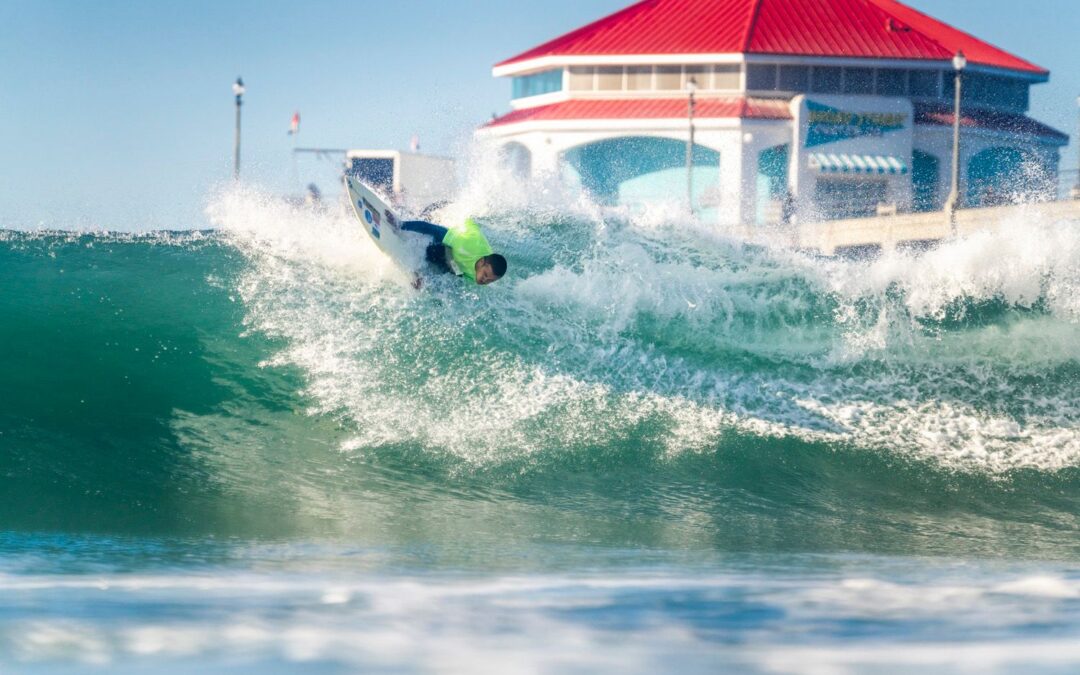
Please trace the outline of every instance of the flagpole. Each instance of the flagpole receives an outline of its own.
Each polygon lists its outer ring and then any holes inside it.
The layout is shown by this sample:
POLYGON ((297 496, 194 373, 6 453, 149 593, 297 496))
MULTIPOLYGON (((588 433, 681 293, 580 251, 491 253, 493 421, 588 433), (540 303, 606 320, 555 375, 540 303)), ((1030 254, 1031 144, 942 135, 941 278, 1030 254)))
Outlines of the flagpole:
POLYGON ((289 134, 292 138, 292 176, 294 184, 299 191, 303 196, 303 188, 300 180, 298 167, 297 146, 300 127, 300 119, 298 111, 293 114, 290 126, 289 134))
POLYGON ((293 144, 292 153, 293 176, 294 182, 301 194, 304 192, 300 181, 298 167, 298 156, 296 151, 299 131, 298 128, 292 135, 293 144))

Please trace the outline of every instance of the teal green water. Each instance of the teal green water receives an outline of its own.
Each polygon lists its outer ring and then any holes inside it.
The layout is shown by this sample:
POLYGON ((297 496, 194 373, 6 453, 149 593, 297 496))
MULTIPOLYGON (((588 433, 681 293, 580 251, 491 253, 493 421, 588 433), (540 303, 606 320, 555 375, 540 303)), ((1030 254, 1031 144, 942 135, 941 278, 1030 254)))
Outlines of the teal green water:
MULTIPOLYGON (((926 566, 969 566, 986 590, 1021 579, 1056 579, 1058 622, 1037 639, 1076 636, 1074 568, 1080 553, 1080 239, 1073 224, 1061 223, 952 243, 923 256, 864 261, 824 260, 670 225, 553 217, 550 212, 489 214, 483 221, 492 243, 512 261, 512 276, 485 290, 441 278, 417 294, 340 215, 297 211, 235 197, 217 206, 220 230, 202 233, 135 235, 0 233, 0 525, 7 560, 0 577, 10 590, 46 575, 120 574, 179 575, 204 573, 260 588, 280 582, 333 586, 336 572, 413 576, 433 594, 455 579, 542 578, 541 597, 600 602, 571 579, 647 580, 613 601, 611 614, 575 618, 591 630, 625 621, 706 630, 684 663, 690 671, 714 667, 710 650, 731 637, 715 620, 717 574, 754 593, 794 584, 807 593, 832 578, 840 594, 856 569, 899 592, 937 592, 940 578, 922 573, 926 566), (690 608, 641 612, 685 587, 690 608)), ((748 599, 732 625, 744 637, 799 613, 781 602, 757 615, 748 599)), ((0 611, 0 644, 38 616, 29 606, 56 606, 24 589, 34 602, 0 611)), ((179 666, 225 668, 235 654, 195 649, 179 666)), ((939 618, 916 617, 912 640, 930 639, 939 618)), ((162 596, 127 605, 132 617, 154 615, 162 596)), ((86 599, 89 626, 109 627, 108 612, 86 599)), ((102 663, 139 669, 128 653, 118 647, 102 663)), ((331 671, 353 663, 330 650, 318 661, 331 671)), ((46 664, 81 663, 69 650, 41 657, 46 664)), ((296 659, 285 652, 251 667, 286 667, 296 659)), ((1002 633, 957 630, 956 635, 996 640, 1002 633)), ((212 608, 220 596, 188 588, 212 608)), ((843 607, 823 621, 853 621, 843 607)), ((807 643, 832 645, 841 629, 807 643)), ((662 640, 652 658, 677 648, 662 640)), ((751 670, 764 662, 740 652, 751 670)))

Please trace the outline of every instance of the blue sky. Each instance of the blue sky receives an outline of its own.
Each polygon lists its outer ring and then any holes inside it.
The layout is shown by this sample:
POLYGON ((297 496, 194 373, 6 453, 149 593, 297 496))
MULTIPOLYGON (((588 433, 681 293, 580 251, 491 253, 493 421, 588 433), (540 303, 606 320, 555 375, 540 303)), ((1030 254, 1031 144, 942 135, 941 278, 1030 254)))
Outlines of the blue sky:
MULTIPOLYGON (((202 209, 212 189, 229 178, 232 158, 233 104, 230 87, 238 73, 246 80, 243 167, 245 178, 282 192, 293 187, 288 124, 294 109, 302 112, 301 146, 406 147, 412 134, 419 134, 424 151, 450 153, 468 139, 472 127, 508 107, 509 82, 490 78, 491 64, 628 4, 630 0, 546 0, 542 3, 412 0, 393 2, 162 1, 0 0, 0 202, 0 227, 141 229, 205 227, 202 209)), ((1013 0, 907 0, 909 4, 1052 70, 1051 83, 1033 87, 1033 116, 1075 136, 1080 75, 1074 44, 1080 25, 1080 5, 1072 0, 1042 0, 1024 5, 1013 0)), ((306 158, 300 164, 301 175, 333 191, 331 164, 306 158)), ((1077 167, 1075 144, 1066 151, 1063 168, 1077 167)))

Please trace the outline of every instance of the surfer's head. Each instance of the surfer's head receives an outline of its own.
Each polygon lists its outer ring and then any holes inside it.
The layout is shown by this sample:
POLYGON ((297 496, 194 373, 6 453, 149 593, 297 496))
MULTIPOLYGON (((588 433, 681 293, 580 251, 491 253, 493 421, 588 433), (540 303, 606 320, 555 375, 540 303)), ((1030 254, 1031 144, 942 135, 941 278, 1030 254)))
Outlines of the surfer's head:
POLYGON ((493 282, 499 279, 506 273, 507 265, 507 261, 502 255, 496 254, 490 254, 481 258, 475 263, 476 283, 480 285, 485 285, 493 282))

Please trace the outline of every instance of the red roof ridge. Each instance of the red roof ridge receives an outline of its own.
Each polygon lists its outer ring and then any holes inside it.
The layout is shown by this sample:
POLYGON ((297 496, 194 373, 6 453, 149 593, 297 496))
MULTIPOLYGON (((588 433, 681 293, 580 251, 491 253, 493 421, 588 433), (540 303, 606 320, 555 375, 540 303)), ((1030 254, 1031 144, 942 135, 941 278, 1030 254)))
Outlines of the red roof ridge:
MULTIPOLYGON (((1006 57, 1013 59, 1027 66, 1026 70, 1049 74, 1048 70, 971 34, 919 10, 895 0, 865 0, 891 15, 908 13, 913 14, 927 21, 932 22, 948 30, 961 36, 977 46, 986 46, 1006 57)), ((912 25, 911 21, 898 17, 902 19, 905 26, 938 45, 945 51, 952 51, 949 47, 936 37, 912 25)), ((969 59, 976 55, 964 53, 969 59)))
POLYGON ((810 58, 832 57, 889 60, 946 62, 961 48, 972 64, 1032 74, 1045 77, 1049 71, 896 0, 640 0, 631 5, 496 64, 495 69, 506 74, 536 65, 529 62, 546 57, 613 57, 635 55, 702 55, 725 54, 786 55, 810 58))
POLYGON ((593 29, 596 25, 620 18, 622 15, 633 12, 643 5, 656 3, 661 0, 641 0, 621 9, 597 19, 567 33, 558 36, 517 55, 497 63, 495 67, 523 60, 538 52, 542 52, 547 48, 555 43, 573 39, 593 29))
POLYGON ((748 53, 752 39, 763 0, 753 0, 753 6, 746 29, 745 37, 743 41, 743 53, 748 53))

